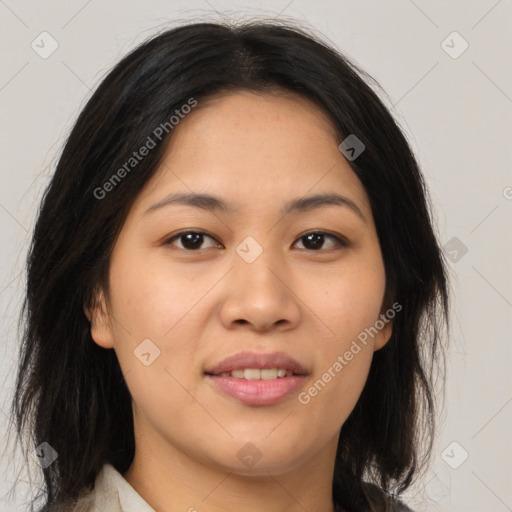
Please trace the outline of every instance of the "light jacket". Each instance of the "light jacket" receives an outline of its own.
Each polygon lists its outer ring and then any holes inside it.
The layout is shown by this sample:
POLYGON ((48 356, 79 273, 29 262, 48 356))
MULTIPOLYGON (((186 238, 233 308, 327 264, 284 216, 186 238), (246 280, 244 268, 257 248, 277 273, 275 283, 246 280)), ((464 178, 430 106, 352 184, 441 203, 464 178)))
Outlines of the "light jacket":
POLYGON ((95 512, 99 511, 110 512, 156 512, 137 492, 112 465, 107 463, 102 468, 96 478, 93 490, 81 496, 72 509, 73 512, 95 512))

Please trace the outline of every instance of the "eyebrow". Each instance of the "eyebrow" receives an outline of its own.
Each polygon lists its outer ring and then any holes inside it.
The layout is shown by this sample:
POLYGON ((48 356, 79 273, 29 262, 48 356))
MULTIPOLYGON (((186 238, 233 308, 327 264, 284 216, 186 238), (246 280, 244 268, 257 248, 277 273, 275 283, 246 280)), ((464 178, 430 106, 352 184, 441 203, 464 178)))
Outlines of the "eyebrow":
MULTIPOLYGON (((217 211, 229 214, 239 211, 239 209, 217 197, 209 194, 201 193, 172 193, 150 207, 144 212, 144 215, 151 212, 166 206, 175 205, 184 205, 198 208, 213 212, 217 211)), ((280 213, 282 216, 296 212, 303 212, 328 205, 340 206, 348 208, 367 224, 367 220, 361 210, 354 201, 347 197, 342 195, 331 193, 323 193, 294 199, 285 204, 281 209, 280 213)))

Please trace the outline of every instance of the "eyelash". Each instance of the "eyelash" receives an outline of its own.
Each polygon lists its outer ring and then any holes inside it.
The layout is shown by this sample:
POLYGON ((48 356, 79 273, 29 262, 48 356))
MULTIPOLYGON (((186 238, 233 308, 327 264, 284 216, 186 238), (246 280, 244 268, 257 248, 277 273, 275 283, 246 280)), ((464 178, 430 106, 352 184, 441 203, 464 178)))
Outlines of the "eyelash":
MULTIPOLYGON (((349 246, 349 243, 342 238, 334 234, 323 231, 311 231, 306 233, 305 233, 298 237, 297 240, 304 238, 309 235, 316 234, 323 235, 336 241, 338 248, 324 249, 320 249, 314 250, 302 249, 311 252, 326 252, 330 250, 338 250, 349 246)), ((214 237, 203 231, 199 230, 186 230, 180 232, 165 240, 164 245, 171 245, 173 241, 180 238, 185 235, 190 234, 196 234, 205 236, 219 243, 214 237)), ((187 252, 198 252, 202 249, 190 249, 182 248, 178 247, 178 248, 187 252)))

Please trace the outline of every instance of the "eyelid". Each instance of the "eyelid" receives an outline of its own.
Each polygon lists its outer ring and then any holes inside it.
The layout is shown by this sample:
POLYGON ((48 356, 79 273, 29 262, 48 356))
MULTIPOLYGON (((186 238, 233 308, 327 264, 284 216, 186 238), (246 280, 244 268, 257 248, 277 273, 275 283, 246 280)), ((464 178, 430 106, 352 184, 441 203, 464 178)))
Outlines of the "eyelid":
MULTIPOLYGON (((305 249, 300 249, 312 253, 323 253, 335 250, 339 250, 339 248, 349 247, 350 243, 346 238, 338 234, 318 228, 319 229, 311 229, 297 236, 294 242, 294 245, 301 239, 310 234, 320 234, 334 239, 338 246, 334 248, 328 249, 311 250, 305 249)), ((163 244, 166 245, 171 245, 172 241, 179 238, 184 235, 191 233, 195 234, 199 234, 212 239, 217 243, 220 244, 216 237, 200 229, 187 229, 178 232, 170 236, 165 238, 163 244)), ((187 252, 199 252, 201 249, 194 250, 177 248, 187 252)))

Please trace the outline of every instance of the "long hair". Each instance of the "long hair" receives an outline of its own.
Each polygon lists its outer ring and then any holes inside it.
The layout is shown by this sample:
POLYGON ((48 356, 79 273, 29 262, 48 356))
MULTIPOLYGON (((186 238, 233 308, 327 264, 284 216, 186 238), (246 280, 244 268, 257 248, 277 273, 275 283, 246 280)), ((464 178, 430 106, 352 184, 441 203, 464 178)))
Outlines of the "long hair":
POLYGON ((276 21, 255 21, 241 24, 191 23, 165 31, 136 47, 110 71, 87 102, 70 133, 41 202, 26 263, 26 293, 20 317, 23 328, 12 412, 20 442, 25 441, 30 452, 45 441, 58 452, 57 461, 42 470, 44 481, 44 512, 75 499, 84 489, 91 489, 102 466, 108 462, 123 474, 130 466, 135 452, 131 398, 114 351, 101 348, 92 340, 83 305, 90 305, 99 286, 108 291, 109 257, 132 203, 159 166, 173 130, 165 130, 153 149, 102 199, 100 190, 159 126, 166 126, 174 113, 193 98, 197 103, 224 92, 244 90, 270 94, 274 91, 293 92, 315 102, 329 117, 341 141, 353 133, 365 144, 365 151, 349 163, 369 196, 386 272, 386 302, 398 301, 403 310, 395 317, 390 341, 374 354, 367 381, 355 408, 341 428, 334 470, 333 501, 338 506, 356 512, 369 510, 379 502, 388 503, 408 488, 429 459, 435 425, 436 398, 434 377, 443 366, 442 326, 448 323, 448 284, 446 263, 434 232, 430 201, 421 170, 400 127, 369 83, 379 84, 342 53, 303 28, 276 21))

